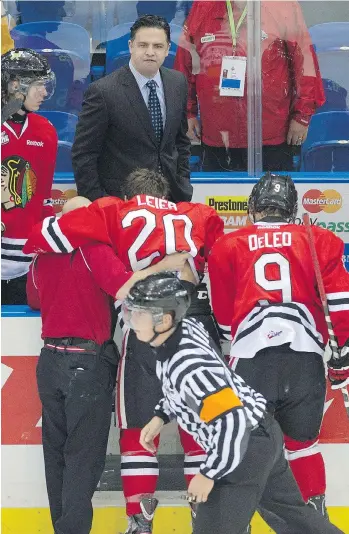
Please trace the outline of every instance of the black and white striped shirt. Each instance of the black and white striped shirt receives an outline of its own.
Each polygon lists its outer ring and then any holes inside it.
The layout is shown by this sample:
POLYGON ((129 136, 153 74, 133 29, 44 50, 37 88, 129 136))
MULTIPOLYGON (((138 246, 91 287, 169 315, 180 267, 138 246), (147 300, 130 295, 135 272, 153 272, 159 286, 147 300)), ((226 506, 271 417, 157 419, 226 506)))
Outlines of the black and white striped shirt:
POLYGON ((190 434, 203 448, 207 454, 207 460, 201 465, 200 472, 211 479, 219 479, 231 472, 239 465, 246 451, 248 441, 251 430, 258 425, 265 412, 266 404, 264 397, 245 384, 245 382, 222 362, 216 347, 201 323, 193 318, 183 320, 174 333, 162 346, 154 349, 157 359, 157 374, 162 383, 164 396, 156 408, 155 413, 164 419, 175 417, 179 425, 190 434))

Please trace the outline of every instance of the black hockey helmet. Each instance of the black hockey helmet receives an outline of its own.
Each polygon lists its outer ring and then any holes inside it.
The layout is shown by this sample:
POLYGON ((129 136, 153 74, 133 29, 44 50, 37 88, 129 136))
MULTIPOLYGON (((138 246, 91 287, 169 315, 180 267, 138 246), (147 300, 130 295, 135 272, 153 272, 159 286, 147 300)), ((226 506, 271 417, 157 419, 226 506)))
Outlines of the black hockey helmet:
POLYGON ((161 322, 164 314, 169 313, 173 314, 173 321, 175 325, 185 316, 190 304, 190 296, 182 283, 174 274, 170 273, 162 272, 150 276, 136 283, 131 289, 123 304, 123 315, 125 323, 130 323, 130 319, 133 311, 148 312, 152 314, 154 325, 161 322))
POLYGON ((268 172, 260 178, 260 180, 254 186, 248 201, 248 211, 253 220, 256 213, 266 211, 267 208, 274 208, 282 213, 289 221, 294 221, 297 213, 297 206, 298 195, 292 178, 288 175, 279 175, 268 172))
POLYGON ((54 92, 55 86, 55 75, 52 71, 46 58, 32 49, 18 48, 9 51, 1 56, 1 72, 2 98, 3 102, 7 102, 13 93, 18 91, 26 97, 30 85, 34 83, 44 84, 47 92, 46 99, 50 98, 54 92), (18 80, 19 84, 18 89, 9 92, 9 82, 18 80))

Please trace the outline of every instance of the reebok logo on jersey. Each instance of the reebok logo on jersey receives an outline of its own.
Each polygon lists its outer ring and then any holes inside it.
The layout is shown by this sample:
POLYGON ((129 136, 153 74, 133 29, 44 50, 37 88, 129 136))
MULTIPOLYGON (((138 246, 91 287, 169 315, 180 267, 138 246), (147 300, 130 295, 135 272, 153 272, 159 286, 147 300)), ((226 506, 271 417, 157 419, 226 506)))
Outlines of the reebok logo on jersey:
POLYGON ((8 134, 4 131, 2 131, 1 134, 1 145, 6 144, 9 142, 9 138, 8 134))
POLYGON ((30 146, 44 147, 44 143, 41 141, 37 141, 27 140, 27 145, 30 146))

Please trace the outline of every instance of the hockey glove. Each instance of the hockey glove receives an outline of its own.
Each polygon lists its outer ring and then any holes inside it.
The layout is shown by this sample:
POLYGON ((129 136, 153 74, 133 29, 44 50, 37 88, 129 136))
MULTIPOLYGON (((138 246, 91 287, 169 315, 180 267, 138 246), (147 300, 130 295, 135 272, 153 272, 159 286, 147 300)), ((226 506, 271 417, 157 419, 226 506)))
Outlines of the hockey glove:
POLYGON ((340 349, 340 358, 336 359, 332 356, 328 362, 328 377, 331 383, 331 388, 334 390, 342 388, 349 384, 349 348, 348 343, 340 349))

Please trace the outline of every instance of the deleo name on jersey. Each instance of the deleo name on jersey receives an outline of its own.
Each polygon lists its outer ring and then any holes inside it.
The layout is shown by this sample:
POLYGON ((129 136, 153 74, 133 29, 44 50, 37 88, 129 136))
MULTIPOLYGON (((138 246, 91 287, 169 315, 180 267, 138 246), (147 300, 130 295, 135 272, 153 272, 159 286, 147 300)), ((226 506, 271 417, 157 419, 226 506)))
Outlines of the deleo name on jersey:
POLYGON ((271 233, 266 233, 260 236, 255 234, 248 236, 248 242, 250 251, 252 251, 263 248, 280 248, 286 246, 292 246, 292 234, 289 232, 275 232, 271 233))

